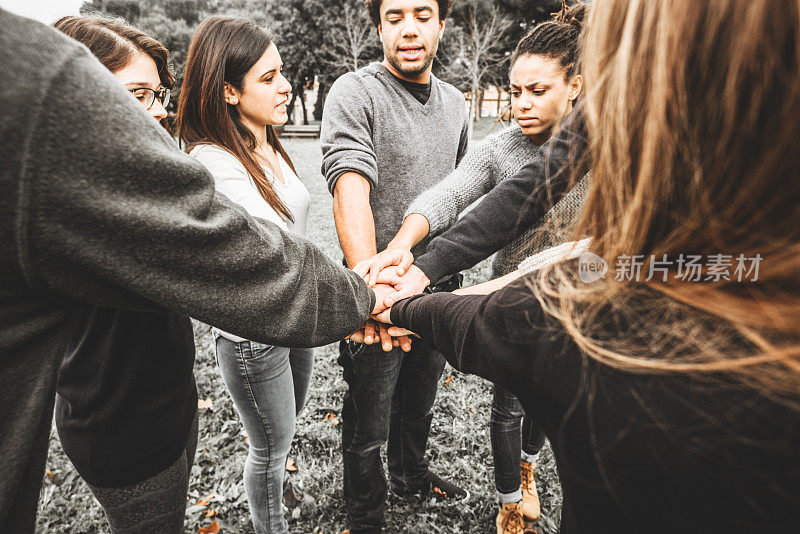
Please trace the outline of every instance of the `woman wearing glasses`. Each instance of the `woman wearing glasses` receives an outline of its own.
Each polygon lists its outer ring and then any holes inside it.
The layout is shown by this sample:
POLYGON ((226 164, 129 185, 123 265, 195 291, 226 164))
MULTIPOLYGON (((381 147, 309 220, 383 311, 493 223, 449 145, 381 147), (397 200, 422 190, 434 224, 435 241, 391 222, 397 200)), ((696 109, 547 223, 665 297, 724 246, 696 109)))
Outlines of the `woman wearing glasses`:
MULTIPOLYGON (((74 333, 60 371, 56 409, 56 424, 63 448, 104 509, 112 531, 116 533, 131 532, 182 533, 189 476, 197 440, 197 395, 193 372, 195 350, 192 326, 188 317, 171 312, 151 313, 86 306, 76 312, 74 333)), ((85 45, 137 99, 152 117, 166 127, 169 90, 175 80, 168 67, 168 51, 158 41, 119 21, 99 18, 65 17, 55 23, 54 27, 85 45)))

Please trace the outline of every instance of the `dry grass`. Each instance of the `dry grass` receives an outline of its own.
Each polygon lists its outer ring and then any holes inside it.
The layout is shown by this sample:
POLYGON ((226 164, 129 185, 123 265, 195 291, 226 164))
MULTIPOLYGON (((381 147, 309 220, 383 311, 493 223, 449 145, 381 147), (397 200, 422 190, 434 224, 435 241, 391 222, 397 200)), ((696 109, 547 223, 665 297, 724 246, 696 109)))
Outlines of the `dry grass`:
MULTIPOLYGON (((432 469, 451 477, 471 491, 471 502, 457 506, 444 506, 415 501, 389 502, 389 532, 427 533, 473 533, 493 531, 496 510, 488 426, 491 401, 491 385, 476 377, 463 375, 448 367, 442 377, 429 446, 432 469)), ((201 410, 198 450, 192 473, 186 519, 186 532, 195 532, 212 521, 204 515, 213 508, 224 533, 253 533, 242 482, 242 470, 246 454, 246 443, 233 406, 214 363, 212 340, 207 326, 195 322, 197 354, 195 369, 200 399, 211 399, 213 408, 201 410), (196 504, 199 499, 214 494, 208 506, 196 504)), ((288 511, 291 533, 335 533, 344 528, 340 442, 340 426, 332 421, 338 421, 345 385, 336 362, 337 350, 335 344, 318 349, 308 403, 299 418, 292 453, 299 467, 292 480, 315 499, 315 504, 288 511)), ((47 466, 53 477, 45 476, 39 513, 39 529, 43 532, 109 532, 102 510, 65 456, 53 430, 47 466)), ((333 258, 341 259, 331 213, 331 199, 319 170, 320 156, 317 140, 286 140, 285 145, 312 196, 310 238, 333 258)), ((538 472, 543 514, 538 526, 541 533, 556 532, 562 497, 549 445, 543 452, 538 472)), ((468 285, 485 280, 489 271, 487 262, 482 262, 467 274, 468 285)), ((484 136, 492 121, 486 120, 476 128, 476 137, 484 136)))

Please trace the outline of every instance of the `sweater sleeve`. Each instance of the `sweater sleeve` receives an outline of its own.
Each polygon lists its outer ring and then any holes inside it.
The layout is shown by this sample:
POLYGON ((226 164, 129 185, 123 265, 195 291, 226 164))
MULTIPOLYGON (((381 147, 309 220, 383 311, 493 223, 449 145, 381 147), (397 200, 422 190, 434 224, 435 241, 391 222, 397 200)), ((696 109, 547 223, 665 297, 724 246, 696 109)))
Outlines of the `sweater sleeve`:
POLYGON ((376 298, 357 275, 342 268, 306 239, 284 232, 272 223, 260 223, 215 190, 211 175, 198 161, 178 150, 173 140, 83 47, 64 64, 43 93, 42 106, 32 122, 39 125, 28 146, 19 204, 20 265, 29 284, 54 300, 127 309, 172 309, 249 339, 286 346, 318 346, 343 338, 364 323, 376 298))
POLYGON ((584 154, 588 143, 582 110, 578 108, 565 121, 558 134, 545 143, 531 162, 522 167, 515 175, 500 182, 480 203, 445 232, 432 240, 424 254, 416 259, 415 263, 433 283, 474 265, 489 256, 538 223, 551 207, 563 197, 573 176, 582 176, 586 172, 584 154))
MULTIPOLYGON (((467 153, 469 145, 469 126, 470 118, 468 113, 465 114, 465 118, 461 134, 456 160, 456 166, 460 165, 461 162, 467 153)), ((458 102, 462 102, 463 98, 463 95, 459 94, 458 102)))
POLYGON ((404 216, 416 213, 423 215, 429 222, 431 236, 437 235, 454 224, 459 214, 471 204, 490 191, 497 181, 494 155, 489 142, 485 141, 472 148, 453 172, 433 187, 419 195, 410 205, 404 216))
POLYGON ((350 72, 341 76, 331 87, 324 106, 320 137, 320 142, 322 153, 322 174, 326 179, 331 195, 340 176, 348 172, 355 172, 370 182, 371 187, 375 187, 378 178, 377 159, 372 137, 371 106, 368 93, 358 75, 350 72))
POLYGON ((451 365, 462 372, 477 375, 515 391, 522 384, 532 384, 535 378, 530 373, 534 367, 529 362, 533 349, 545 332, 543 312, 538 302, 523 283, 517 282, 489 295, 457 295, 447 292, 420 295, 400 301, 391 308, 391 319, 394 324, 416 332, 427 343, 442 353, 451 365))

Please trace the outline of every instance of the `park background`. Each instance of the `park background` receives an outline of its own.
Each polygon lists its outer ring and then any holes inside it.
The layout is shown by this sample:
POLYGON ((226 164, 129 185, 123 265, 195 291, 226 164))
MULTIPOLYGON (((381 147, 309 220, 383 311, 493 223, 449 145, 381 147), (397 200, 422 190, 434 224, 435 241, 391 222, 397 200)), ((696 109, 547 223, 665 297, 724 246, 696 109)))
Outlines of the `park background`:
MULTIPOLYGON (((80 13, 119 17, 161 41, 170 50, 172 66, 179 80, 168 109, 174 116, 189 40, 200 22, 215 13, 249 18, 273 31, 284 63, 284 72, 293 86, 290 108, 290 124, 315 126, 320 122, 326 94, 336 77, 380 59, 383 51, 361 0, 93 0, 80 6, 80 13)), ((468 503, 450 506, 418 501, 388 501, 388 531, 415 533, 472 533, 493 531, 496 506, 488 423, 491 403, 491 385, 476 377, 462 375, 448 366, 441 380, 429 446, 432 469, 458 482, 472 493, 468 503)), ((561 8, 561 0, 456 0, 433 67, 435 75, 462 90, 471 119, 470 136, 474 143, 507 126, 507 76, 509 55, 518 41, 529 29, 561 8)), ((199 397, 199 443, 191 475, 185 532, 253 533, 242 481, 242 471, 247 452, 246 438, 215 364, 210 327, 195 321, 196 362, 195 367, 199 397)), ((314 374, 307 404, 297 420, 297 432, 290 455, 298 465, 289 480, 314 500, 289 504, 288 514, 291 533, 339 533, 344 527, 339 417, 345 386, 336 359, 338 352, 336 344, 317 349, 314 374)), ((103 512, 62 451, 54 428, 39 509, 39 531, 47 532, 91 533, 108 531, 103 512)), ((308 237, 336 261, 342 259, 332 217, 332 200, 320 171, 321 155, 318 138, 282 138, 283 142, 312 198, 308 237)), ((537 473, 543 514, 535 528, 542 534, 558 531, 561 493, 549 444, 544 450, 537 473)), ((489 279, 489 261, 484 261, 466 273, 466 286, 489 279)))

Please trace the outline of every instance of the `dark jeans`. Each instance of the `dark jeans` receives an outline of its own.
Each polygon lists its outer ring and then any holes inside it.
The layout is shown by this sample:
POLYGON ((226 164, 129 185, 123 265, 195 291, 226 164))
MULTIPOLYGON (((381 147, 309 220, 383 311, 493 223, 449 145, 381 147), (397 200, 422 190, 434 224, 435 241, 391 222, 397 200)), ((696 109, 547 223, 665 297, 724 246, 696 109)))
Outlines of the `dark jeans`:
POLYGON ((520 464, 521 457, 520 446, 525 453, 533 455, 539 452, 544 443, 545 435, 526 414, 521 404, 515 395, 495 383, 490 423, 490 435, 494 462, 496 490, 500 493, 507 494, 519 491, 521 483, 520 464))
POLYGON ((379 344, 363 345, 347 341, 341 342, 338 362, 343 368, 344 378, 348 385, 342 412, 342 440, 344 467, 344 491, 349 525, 352 530, 379 529, 385 525, 387 485, 380 455, 380 447, 387 442, 388 470, 393 491, 403 492, 421 485, 428 470, 428 463, 425 454, 432 418, 432 408, 445 361, 442 355, 430 349, 421 340, 415 340, 408 354, 397 348, 388 353, 383 352, 379 344))
POLYGON ((190 472, 193 464, 198 436, 198 420, 196 415, 184 452, 175 463, 162 472, 143 481, 128 486, 115 488, 101 488, 87 484, 103 508, 113 534, 133 534, 144 532, 155 534, 179 534, 184 532, 184 521, 190 472))
POLYGON ((244 469, 244 484, 255 532, 259 534, 288 533, 288 524, 283 514, 282 495, 286 461, 295 432, 296 416, 305 403, 312 373, 314 349, 280 347, 249 341, 236 342, 215 333, 217 362, 226 386, 233 400, 248 437, 248 453, 244 469))

